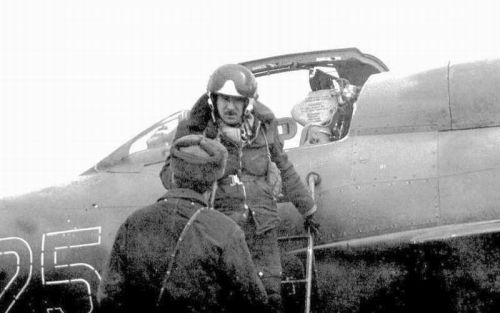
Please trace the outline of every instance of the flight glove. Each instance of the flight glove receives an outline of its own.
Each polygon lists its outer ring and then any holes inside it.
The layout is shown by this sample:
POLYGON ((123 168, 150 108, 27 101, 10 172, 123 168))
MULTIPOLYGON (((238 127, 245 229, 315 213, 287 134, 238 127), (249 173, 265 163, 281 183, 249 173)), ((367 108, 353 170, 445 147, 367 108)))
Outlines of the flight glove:
POLYGON ((314 215, 315 214, 311 214, 304 218, 304 227, 305 229, 310 231, 311 234, 315 236, 319 234, 319 232, 320 224, 315 220, 314 215))

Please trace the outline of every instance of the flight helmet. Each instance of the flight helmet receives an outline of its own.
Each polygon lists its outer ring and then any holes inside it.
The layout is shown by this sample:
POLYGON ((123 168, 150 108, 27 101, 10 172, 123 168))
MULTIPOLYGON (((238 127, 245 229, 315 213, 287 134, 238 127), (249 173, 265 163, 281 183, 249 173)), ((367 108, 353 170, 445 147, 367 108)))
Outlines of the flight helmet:
POLYGON ((210 77, 207 86, 207 91, 208 95, 215 94, 220 94, 237 97, 248 98, 256 98, 257 94, 257 82, 252 72, 244 66, 237 64, 227 64, 222 66, 221 66, 214 71, 210 77))

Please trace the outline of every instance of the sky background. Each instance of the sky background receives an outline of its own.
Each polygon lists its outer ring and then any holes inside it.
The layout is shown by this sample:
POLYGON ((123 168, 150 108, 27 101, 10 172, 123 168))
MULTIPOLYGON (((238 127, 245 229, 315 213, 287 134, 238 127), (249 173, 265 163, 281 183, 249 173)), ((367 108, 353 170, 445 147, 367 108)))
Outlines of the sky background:
POLYGON ((0 0, 0 197, 22 193, 69 180, 92 166, 127 140, 155 122, 180 109, 189 109, 204 89, 210 73, 220 65, 284 54, 337 48, 356 47, 379 58, 394 72, 416 71, 443 65, 449 60, 500 58, 500 0, 453 1, 429 0, 410 1, 367 1, 215 0, 150 1, 60 0, 0 0))

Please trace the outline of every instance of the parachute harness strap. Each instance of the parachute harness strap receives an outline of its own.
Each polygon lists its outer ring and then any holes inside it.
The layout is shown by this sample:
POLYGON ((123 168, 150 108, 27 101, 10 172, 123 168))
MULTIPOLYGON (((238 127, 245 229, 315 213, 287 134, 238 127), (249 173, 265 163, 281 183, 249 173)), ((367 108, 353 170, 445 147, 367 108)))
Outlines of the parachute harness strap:
POLYGON ((184 227, 178 239, 174 250, 170 256, 170 260, 168 265, 167 272, 166 272, 162 283, 162 287, 159 294, 156 305, 157 309, 160 306, 166 287, 168 280, 171 275, 173 266, 181 244, 186 234, 194 222, 201 211, 208 209, 209 208, 203 207, 195 212, 190 218, 184 227))
POLYGON ((208 99, 207 101, 211 111, 211 117, 214 124, 216 124, 216 120, 214 112, 215 112, 215 108, 214 104, 212 100, 212 94, 211 92, 207 92, 208 99))
POLYGON ((272 162, 271 158, 270 147, 269 149, 269 144, 265 131, 263 131, 263 136, 266 144, 267 154, 267 155, 269 162, 272 162))

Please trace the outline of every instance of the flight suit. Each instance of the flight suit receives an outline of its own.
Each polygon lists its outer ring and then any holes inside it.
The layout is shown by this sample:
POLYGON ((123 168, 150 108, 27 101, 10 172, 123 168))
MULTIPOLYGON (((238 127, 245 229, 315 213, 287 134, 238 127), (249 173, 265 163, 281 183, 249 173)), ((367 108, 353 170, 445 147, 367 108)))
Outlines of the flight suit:
MULTIPOLYGON (((283 145, 278 136, 277 123, 273 113, 266 107, 258 102, 254 104, 253 115, 255 119, 254 137, 243 143, 236 143, 217 130, 206 108, 207 96, 202 96, 191 110, 190 119, 180 122, 175 137, 179 138, 188 134, 203 133, 208 137, 213 138, 218 137, 228 151, 228 158, 223 178, 219 179, 217 191, 215 197, 215 207, 238 223, 244 230, 248 246, 255 264, 265 286, 269 298, 269 302, 278 312, 281 301, 280 287, 281 277, 281 265, 276 228, 280 222, 278 214, 276 198, 272 187, 268 182, 269 161, 274 162, 280 171, 284 196, 305 216, 314 212, 315 208, 314 202, 288 158, 283 149, 283 145)), ((168 189, 168 168, 166 165, 160 175, 164 184, 168 189)))
POLYGON ((104 272, 98 294, 101 312, 153 312, 157 310, 163 312, 262 312, 267 300, 264 288, 255 269, 241 229, 230 219, 215 210, 205 208, 200 211, 178 245, 177 253, 174 252, 179 237, 185 226, 195 212, 207 205, 201 195, 189 189, 172 189, 156 203, 133 213, 120 228, 117 234, 108 265, 104 272), (158 309, 156 306, 162 286, 164 290, 158 309), (175 258, 170 271, 168 266, 173 253, 175 258), (168 280, 164 282, 167 270, 170 274, 168 280))

